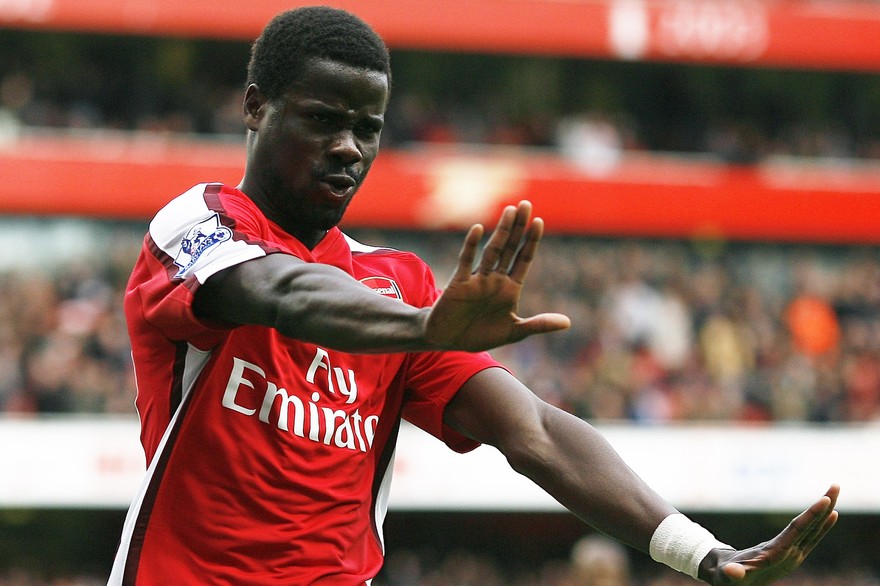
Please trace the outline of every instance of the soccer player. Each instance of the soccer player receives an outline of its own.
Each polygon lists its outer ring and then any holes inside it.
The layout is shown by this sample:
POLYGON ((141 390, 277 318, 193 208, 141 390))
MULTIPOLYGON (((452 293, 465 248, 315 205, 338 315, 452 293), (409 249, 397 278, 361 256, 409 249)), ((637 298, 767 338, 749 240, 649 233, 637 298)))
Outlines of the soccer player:
POLYGON ((796 568, 835 522, 836 485, 769 542, 737 552, 675 510, 637 477, 590 424, 541 401, 484 350, 569 327, 569 319, 559 314, 516 315, 520 293, 544 228, 527 201, 505 209, 481 254, 482 228, 477 224, 466 234, 456 273, 441 293, 425 263, 410 253, 368 246, 345 236, 337 226, 376 157, 391 85, 389 54, 381 39, 359 17, 331 8, 311 7, 284 12, 270 22, 253 47, 243 105, 248 157, 241 185, 199 184, 174 199, 154 216, 126 292, 125 303, 138 386, 137 404, 148 471, 130 509, 110 579, 110 584, 167 585, 368 585, 382 567, 384 518, 397 433, 402 417, 441 439, 453 450, 467 451, 484 442, 500 450, 515 470, 527 476, 590 525, 676 569, 713 584, 766 584, 796 568))

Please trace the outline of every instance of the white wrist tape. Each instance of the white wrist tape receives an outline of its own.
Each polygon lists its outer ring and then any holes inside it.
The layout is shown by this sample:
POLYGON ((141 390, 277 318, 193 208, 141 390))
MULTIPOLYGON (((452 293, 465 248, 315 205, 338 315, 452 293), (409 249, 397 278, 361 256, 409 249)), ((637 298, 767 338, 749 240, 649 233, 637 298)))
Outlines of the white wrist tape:
POLYGON ((665 518, 656 529, 652 537, 649 548, 650 556, 656 561, 697 579, 699 566, 705 556, 713 549, 719 548, 726 549, 736 549, 717 540, 709 531, 680 513, 675 513, 665 518))

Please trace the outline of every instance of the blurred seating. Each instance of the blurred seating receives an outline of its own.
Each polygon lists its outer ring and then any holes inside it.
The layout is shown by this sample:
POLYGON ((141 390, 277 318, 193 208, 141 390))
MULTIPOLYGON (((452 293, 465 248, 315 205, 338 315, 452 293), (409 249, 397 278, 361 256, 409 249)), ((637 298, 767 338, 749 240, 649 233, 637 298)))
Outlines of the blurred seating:
MULTIPOLYGON (((863 422, 880 420, 880 252, 875 247, 600 239, 551 235, 545 240, 526 287, 521 313, 555 310, 571 315, 574 326, 566 332, 535 338, 496 350, 495 355, 548 401, 585 418, 653 424, 687 421, 715 421, 761 424, 780 421, 827 422, 863 422)), ((86 258, 36 270, 31 267, 7 268, 0 276, 0 410, 9 413, 133 413, 134 390, 120 297, 144 229, 139 223, 115 232, 113 238, 86 258)), ((427 234, 367 230, 353 235, 367 242, 417 251, 434 267, 442 284, 451 272, 461 234, 443 232, 427 234)))

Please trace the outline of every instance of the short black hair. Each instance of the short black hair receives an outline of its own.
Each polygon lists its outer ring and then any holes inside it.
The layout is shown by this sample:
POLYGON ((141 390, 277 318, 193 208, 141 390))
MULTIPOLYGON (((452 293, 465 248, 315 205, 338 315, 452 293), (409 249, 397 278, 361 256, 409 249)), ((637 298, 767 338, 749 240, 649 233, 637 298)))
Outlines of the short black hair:
POLYGON ((302 73, 306 65, 313 59, 329 59, 353 66, 380 72, 386 75, 390 88, 391 74, 389 51, 380 36, 362 19, 346 11, 324 6, 311 6, 291 10, 280 13, 267 24, 259 38, 253 43, 248 70, 248 84, 255 83, 269 100, 278 99, 302 73))

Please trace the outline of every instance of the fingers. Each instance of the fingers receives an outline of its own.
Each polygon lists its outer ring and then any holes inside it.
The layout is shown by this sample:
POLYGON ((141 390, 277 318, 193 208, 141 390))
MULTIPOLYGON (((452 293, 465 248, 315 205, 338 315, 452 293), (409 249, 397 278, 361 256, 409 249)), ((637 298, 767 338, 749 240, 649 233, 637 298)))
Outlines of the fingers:
POLYGON ((839 513, 834 509, 839 493, 839 486, 833 485, 826 493, 812 505, 792 520, 782 532, 770 541, 741 552, 737 552, 731 561, 721 564, 721 570, 725 577, 734 583, 745 580, 748 574, 750 583, 761 584, 770 583, 765 576, 759 577, 760 574, 776 579, 797 568, 836 523, 839 513))
POLYGON ((828 492, 807 509, 793 519, 785 529, 771 541, 773 550, 778 554, 785 552, 781 559, 788 558, 789 555, 795 555, 798 560, 796 565, 800 564, 831 529, 837 521, 838 513, 834 508, 840 489, 835 485, 830 488, 828 492))
POLYGON ((804 556, 808 555, 833 527, 836 523, 838 518, 838 511, 832 510, 825 519, 824 523, 820 525, 817 531, 809 539, 805 539, 802 545, 804 556))
POLYGON ((828 531, 836 520, 838 514, 834 509, 839 492, 839 488, 834 484, 824 496, 793 520, 790 525, 798 532, 793 544, 803 547, 811 541, 815 545, 828 531))
POLYGON ((514 261, 509 273, 511 278, 518 283, 523 284, 533 261, 535 257, 538 246, 543 235, 544 226, 542 218, 535 218, 530 226, 526 234, 526 238, 514 261))
POLYGON ((501 249, 495 270, 502 272, 507 270, 511 265, 511 261, 518 256, 517 252, 524 233, 528 225, 531 214, 531 206, 530 202, 524 201, 517 206, 512 225, 507 237, 506 241, 501 249))
POLYGON ((807 555, 820 542, 836 523, 838 518, 838 512, 834 509, 839 493, 839 486, 833 485, 825 495, 804 513, 801 516, 811 512, 815 514, 814 520, 810 523, 798 542, 804 554, 807 555))
POLYGON ((512 228, 518 209, 508 205, 503 211, 493 232, 484 248, 478 265, 475 269, 475 272, 486 275, 495 270, 504 250, 505 246, 509 246, 509 242, 512 228))
POLYGON ((459 255, 459 260, 457 268, 452 278, 453 281, 457 280, 462 281, 467 280, 472 273, 474 261, 478 247, 483 235, 484 229, 482 225, 476 224, 471 227, 466 236, 459 255))
POLYGON ((495 272, 508 274, 521 283, 525 276, 543 232, 543 223, 539 220, 529 223, 532 210, 531 202, 523 200, 516 207, 508 206, 504 209, 496 227, 484 248, 475 272, 485 275, 495 272))
POLYGON ((840 488, 838 484, 833 484, 826 493, 825 495, 829 498, 831 502, 830 504, 831 508, 835 507, 840 492, 840 488))

